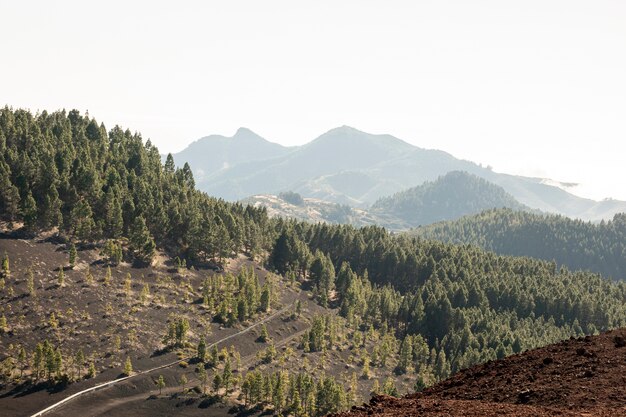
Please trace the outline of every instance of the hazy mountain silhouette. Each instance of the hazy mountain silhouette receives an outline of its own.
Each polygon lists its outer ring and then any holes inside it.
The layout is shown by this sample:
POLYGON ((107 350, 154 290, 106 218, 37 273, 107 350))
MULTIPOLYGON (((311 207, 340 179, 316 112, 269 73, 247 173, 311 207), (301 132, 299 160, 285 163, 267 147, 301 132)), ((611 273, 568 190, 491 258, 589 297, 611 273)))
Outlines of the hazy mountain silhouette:
POLYGON ((193 170, 199 188, 213 195, 229 200, 237 200, 256 194, 275 194, 289 190, 311 197, 362 208, 368 207, 379 199, 438 178, 452 171, 465 171, 500 186, 520 203, 534 209, 590 220, 609 219, 616 213, 626 211, 626 202, 612 200, 596 201, 575 196, 541 178, 524 177, 498 173, 469 161, 458 159, 443 151, 419 148, 392 136, 369 134, 347 126, 343 126, 331 130, 303 146, 287 147, 272 143, 246 129, 240 129, 234 137, 211 136, 198 140, 174 157, 178 166, 188 161, 193 170))

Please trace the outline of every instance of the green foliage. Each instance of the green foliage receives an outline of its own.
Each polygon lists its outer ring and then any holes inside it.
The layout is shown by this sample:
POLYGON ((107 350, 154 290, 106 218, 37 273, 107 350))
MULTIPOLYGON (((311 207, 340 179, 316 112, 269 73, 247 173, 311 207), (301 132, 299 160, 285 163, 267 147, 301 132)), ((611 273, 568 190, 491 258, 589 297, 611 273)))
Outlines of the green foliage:
POLYGON ((73 242, 70 244, 69 253, 69 264, 71 268, 74 268, 77 258, 77 252, 76 247, 73 242))
POLYGON ((128 376, 132 375, 133 369, 132 363, 130 357, 127 357, 125 362, 124 369, 124 374, 128 376))
POLYGON ((108 132, 93 119, 76 111, 33 114, 27 111, 0 108, 0 137, 4 140, 0 152, 0 219, 10 221, 24 221, 26 228, 33 231, 58 227, 60 232, 81 241, 129 238, 130 250, 140 261, 149 262, 156 247, 166 247, 172 254, 196 262, 219 263, 245 248, 251 254, 268 248, 275 237, 264 209, 256 209, 211 198, 196 190, 191 170, 187 164, 182 169, 175 169, 171 156, 167 166, 163 166, 158 150, 149 142, 144 143, 140 135, 116 126, 108 132))
POLYGON ((556 262, 556 267, 563 265, 572 270, 589 270, 616 279, 626 279, 626 214, 616 214, 612 221, 603 221, 597 224, 555 215, 543 215, 500 209, 485 211, 477 215, 464 217, 456 221, 437 224, 414 230, 415 234, 428 238, 452 243, 477 245, 487 250, 506 255, 534 257, 556 262))
POLYGON ((9 277, 10 275, 10 262, 8 254, 5 252, 2 259, 2 276, 5 277, 9 277))
POLYGON ((199 342, 197 348, 197 357, 200 362, 205 362, 207 357, 207 346, 204 337, 202 337, 199 342))
POLYGON ((270 341, 270 340, 267 328, 265 324, 262 324, 261 328, 261 332, 259 338, 258 336, 258 341, 264 343, 266 343, 270 341))
POLYGON ((123 256, 122 245, 118 242, 112 239, 106 241, 102 250, 102 255, 105 256, 109 264, 114 265, 118 265, 121 261, 123 256))
POLYGON ((36 294, 35 283, 34 278, 34 274, 31 268, 27 271, 27 277, 26 281, 27 285, 27 293, 33 298, 36 294))
POLYGON ((400 219, 403 226, 407 225, 413 227, 431 224, 438 221, 456 219, 462 216, 475 213, 488 209, 506 207, 517 210, 522 210, 526 208, 502 188, 467 172, 453 171, 432 182, 427 182, 419 186, 397 193, 392 196, 379 199, 371 208, 372 213, 400 219))
POLYGON ((6 317, 3 313, 0 317, 0 334, 3 334, 7 332, 8 330, 8 325, 6 317))
POLYGON ((94 363, 92 362, 90 362, 88 370, 88 378, 93 378, 97 375, 97 371, 94 363))
POLYGON ((304 201, 301 195, 295 192, 291 191, 286 191, 288 192, 283 192, 279 193, 278 197, 283 200, 291 204, 298 206, 302 206, 304 203, 304 201))
POLYGON ((130 237, 130 248, 135 258, 149 264, 154 256, 156 246, 153 238, 150 233, 142 216, 137 216, 134 220, 131 228, 130 237))
MULTIPOLYGON (((395 237, 378 227, 353 228, 349 226, 309 225, 287 221, 282 227, 316 254, 315 268, 311 266, 311 278, 321 276, 320 267, 327 257, 335 266, 340 265, 336 286, 344 289, 336 293, 339 312, 353 328, 367 328, 372 326, 384 335, 372 351, 371 366, 384 366, 393 355, 399 355, 396 370, 399 374, 413 372, 422 375, 425 383, 430 384, 463 368, 505 355, 558 341, 566 338, 626 325, 626 284, 612 282, 590 273, 558 270, 553 263, 532 259, 501 256, 470 246, 457 246, 400 235, 395 237), (402 341, 397 341, 394 337, 405 336, 402 341)), ((330 331, 322 320, 314 318, 311 329, 303 336, 301 346, 305 351, 318 351, 332 346, 329 341, 330 331)))
POLYGON ((60 287, 64 287, 65 285, 65 277, 63 265, 59 267, 59 272, 57 278, 57 282, 60 287))
POLYGON ((155 384, 159 390, 159 395, 163 394, 162 393, 162 389, 166 387, 166 383, 164 378, 163 375, 159 375, 159 376, 155 384))

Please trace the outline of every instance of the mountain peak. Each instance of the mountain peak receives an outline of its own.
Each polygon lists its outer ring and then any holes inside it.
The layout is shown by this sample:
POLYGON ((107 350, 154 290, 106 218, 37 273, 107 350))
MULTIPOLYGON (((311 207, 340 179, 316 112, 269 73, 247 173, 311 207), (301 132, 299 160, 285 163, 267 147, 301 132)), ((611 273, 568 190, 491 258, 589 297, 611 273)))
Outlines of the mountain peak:
POLYGON ((251 130, 245 127, 239 127, 233 137, 231 138, 236 139, 246 139, 250 138, 259 139, 263 139, 263 138, 251 130))

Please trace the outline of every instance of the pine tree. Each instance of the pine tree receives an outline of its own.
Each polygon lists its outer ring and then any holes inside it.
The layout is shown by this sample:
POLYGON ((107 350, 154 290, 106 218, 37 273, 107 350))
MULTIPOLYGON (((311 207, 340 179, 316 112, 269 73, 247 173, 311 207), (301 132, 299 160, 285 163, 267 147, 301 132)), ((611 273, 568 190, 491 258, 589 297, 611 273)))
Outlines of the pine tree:
POLYGON ((371 391, 371 395, 377 395, 381 393, 379 381, 376 379, 373 384, 372 387, 371 391))
POLYGON ((398 396, 398 392, 393 378, 389 377, 384 382, 382 390, 383 394, 396 397, 398 396))
POLYGON ((60 287, 64 287, 65 285, 65 280, 64 269, 61 265, 59 268, 58 278, 57 276, 57 282, 60 287))
POLYGON ((55 311, 51 312, 49 317, 48 324, 49 324, 51 328, 55 329, 57 328, 59 323, 54 312, 55 311))
POLYGON ((220 374, 218 373, 216 373, 213 380, 213 387, 215 394, 219 396, 219 391, 222 386, 222 378, 220 374))
POLYGON ((9 277, 10 275, 10 262, 8 254, 5 252, 3 257, 2 260, 2 275, 5 277, 9 277))
POLYGON ((258 340, 263 343, 266 343, 270 341, 269 334, 267 328, 265 324, 262 324, 261 328, 261 332, 259 337, 258 340))
POLYGON ((97 371, 94 362, 90 362, 88 370, 88 378, 93 378, 97 375, 97 371))
POLYGON ((27 360, 26 362, 27 357, 26 352, 23 346, 20 346, 20 348, 18 354, 18 361, 20 368, 20 380, 22 379, 23 375, 23 373, 27 365, 27 360))
POLYGON ((38 381, 40 377, 42 368, 44 365, 44 351, 42 343, 38 343, 33 354, 33 363, 34 381, 38 381))
POLYGON ((36 295, 34 279, 34 275, 32 269, 29 268, 28 272, 27 273, 27 282, 26 280, 27 288, 27 292, 29 296, 33 297, 36 295))
POLYGON ((185 391, 185 387, 188 381, 186 375, 184 374, 180 376, 179 382, 180 384, 182 389, 182 393, 186 392, 185 391))
POLYGON ((84 370, 85 356, 82 349, 79 349, 75 357, 75 363, 79 368, 79 379, 83 379, 82 378, 84 374, 84 370))
POLYGON ((130 357, 127 357, 125 362, 124 369, 124 373, 126 376, 130 376, 132 374, 133 370, 132 362, 131 361, 130 357))
POLYGON ((270 310, 271 298, 271 291, 270 287, 266 282, 263 287, 263 290, 261 294, 260 303, 260 308, 262 312, 267 312, 270 310))
POLYGON ((201 383, 202 388, 203 390, 203 394, 206 394, 206 385, 208 380, 208 376, 205 368, 204 365, 201 365, 196 368, 197 375, 198 373, 198 378, 201 383))
POLYGON ((224 368, 222 375, 222 384, 225 389, 225 392, 228 393, 232 380, 232 373, 230 361, 228 358, 226 358, 224 368))
POLYGON ((77 258, 77 251, 75 246, 74 243, 71 243, 69 250, 69 265, 72 270, 75 266, 77 258))
POLYGON ((37 220, 37 206, 30 189, 26 197, 22 202, 22 215, 24 220, 24 224, 27 230, 34 230, 37 220))
POLYGON ((131 229, 130 240, 130 247, 134 257, 141 262, 150 263, 154 257, 155 249, 155 243, 146 225, 145 220, 142 216, 137 216, 131 229))
POLYGON ((0 208, 10 222, 11 222, 17 219, 20 213, 19 206, 20 208, 20 194, 18 189, 11 181, 11 173, 10 167, 6 164, 2 158, 0 158, 0 208))
POLYGON ((358 396, 358 392, 359 386, 356 374, 356 372, 352 372, 352 377, 350 380, 350 404, 357 404, 359 400, 358 396))
POLYGON ((108 265, 105 274, 105 276, 103 282, 104 285, 107 286, 111 284, 112 278, 112 272, 110 267, 108 265))
POLYGON ((156 385, 159 390, 159 395, 163 394, 162 393, 162 390, 166 385, 165 379, 164 379, 163 375, 159 375, 157 382, 156 380, 156 385))
POLYGON ((207 351, 206 341, 205 341, 204 337, 201 337, 197 347, 197 357, 199 361, 203 363, 206 361, 207 351))
POLYGON ((126 295, 126 297, 130 298, 132 294, 132 278, 130 273, 127 273, 124 283, 124 291, 126 295))

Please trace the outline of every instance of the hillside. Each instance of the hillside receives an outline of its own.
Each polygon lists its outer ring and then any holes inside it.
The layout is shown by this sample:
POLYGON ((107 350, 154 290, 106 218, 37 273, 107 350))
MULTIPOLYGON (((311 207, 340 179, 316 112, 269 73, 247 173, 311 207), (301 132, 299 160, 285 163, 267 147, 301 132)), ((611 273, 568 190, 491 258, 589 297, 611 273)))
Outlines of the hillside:
POLYGON ((526 256, 549 260, 555 260, 558 265, 564 265, 570 269, 590 270, 615 279, 626 279, 626 218, 623 214, 614 216, 613 220, 596 224, 575 220, 560 216, 544 215, 501 209, 486 211, 474 216, 468 216, 452 222, 444 222, 416 229, 409 233, 426 238, 461 244, 471 243, 496 253, 518 256, 526 256))
MULTIPOLYGON (((79 393, 49 415, 207 415, 286 413, 320 416, 361 403, 373 393, 396 395, 411 392, 415 385, 430 386, 466 368, 568 338, 626 326, 626 286, 595 274, 558 269, 552 262, 498 255, 469 245, 456 245, 393 234, 382 228, 304 222, 269 217, 267 210, 225 202, 198 191, 189 165, 176 169, 170 156, 162 164, 157 148, 119 126, 107 131, 103 125, 75 111, 36 114, 4 108, 0 113, 0 167, 2 184, 0 206, 0 408, 9 416, 26 415, 79 393), (109 385, 84 392, 102 381, 109 385)), ((294 193, 285 193, 281 198, 296 206, 305 202, 294 193)))
POLYGON ((267 212, 268 216, 273 217, 291 218, 314 223, 321 222, 327 222, 333 224, 347 224, 357 226, 381 224, 382 220, 377 218, 367 211, 314 198, 302 198, 302 202, 296 204, 281 197, 282 193, 278 195, 257 195, 249 197, 240 201, 243 205, 249 205, 256 208, 264 208, 267 212))
MULTIPOLYGON (((230 158, 221 159, 221 152, 211 152, 202 148, 196 143, 191 148, 173 156, 179 167, 188 161, 198 181, 198 187, 212 195, 234 201, 254 195, 267 194, 275 195, 281 192, 291 190, 308 197, 364 208, 374 203, 379 199, 434 180, 452 171, 464 171, 477 176, 501 187, 522 204, 536 210, 589 220, 611 219, 614 214, 626 211, 626 202, 612 200, 596 201, 575 196, 554 185, 552 181, 540 178, 531 178, 498 173, 474 163, 458 159, 443 151, 419 148, 390 135, 373 135, 345 126, 328 131, 306 145, 290 148, 272 148, 270 152, 260 152, 258 157, 246 151, 241 152, 244 157, 238 162, 230 158)), ((208 148, 213 142, 220 147, 222 142, 209 139, 201 141, 208 148)), ((233 148, 236 141, 229 141, 233 148)))
POLYGON ((378 225, 394 231, 403 231, 423 224, 425 225, 444 220, 453 220, 469 214, 475 214, 489 208, 500 207, 508 207, 518 210, 531 210, 518 202, 501 188, 473 175, 463 172, 453 171, 434 181, 397 193, 392 196, 379 199, 372 207, 365 209, 356 208, 310 197, 301 197, 299 193, 288 192, 277 195, 256 195, 240 200, 242 204, 265 209, 270 217, 292 218, 313 223, 324 222, 335 224, 346 224, 356 226, 378 225), (300 202, 293 202, 280 196, 293 195, 298 196, 300 202))
POLYGON ((382 198, 375 202, 370 209, 371 213, 395 217, 403 221, 410 227, 429 224, 444 220, 453 220, 466 215, 478 213, 486 209, 506 207, 516 210, 524 210, 528 208, 519 203, 509 194, 500 187, 492 184, 476 176, 465 172, 453 171, 432 182, 427 182, 422 185, 397 193, 389 197, 382 198))
POLYGON ((620 329, 597 336, 566 340, 562 342, 467 369, 444 381, 419 393, 400 399, 382 396, 374 398, 369 405, 354 408, 351 412, 333 415, 343 417, 372 416, 500 416, 623 416, 626 411, 626 400, 623 376, 626 371, 624 357, 626 350, 626 329, 620 329))

